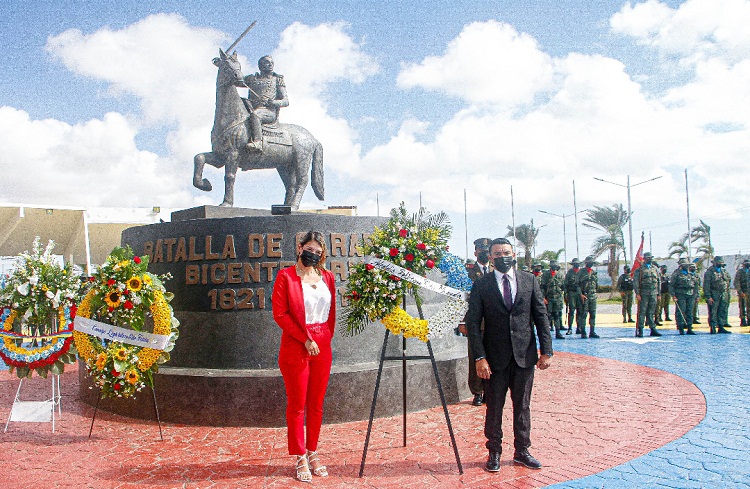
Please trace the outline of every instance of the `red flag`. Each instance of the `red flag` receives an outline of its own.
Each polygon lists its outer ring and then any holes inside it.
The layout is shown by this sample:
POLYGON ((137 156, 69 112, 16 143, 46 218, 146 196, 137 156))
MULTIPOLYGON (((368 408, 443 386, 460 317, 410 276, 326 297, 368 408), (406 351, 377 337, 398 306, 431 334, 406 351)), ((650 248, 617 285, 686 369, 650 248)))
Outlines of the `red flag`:
POLYGON ((636 254, 632 268, 630 274, 631 278, 634 277, 634 272, 642 265, 643 261, 644 232, 642 233, 640 245, 636 254))

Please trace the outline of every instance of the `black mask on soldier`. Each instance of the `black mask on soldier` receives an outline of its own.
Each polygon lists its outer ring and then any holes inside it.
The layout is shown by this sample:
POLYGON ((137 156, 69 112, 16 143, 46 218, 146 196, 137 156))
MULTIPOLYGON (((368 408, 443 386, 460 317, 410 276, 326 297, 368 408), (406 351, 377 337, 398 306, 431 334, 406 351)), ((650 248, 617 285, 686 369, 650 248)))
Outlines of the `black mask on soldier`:
POLYGON ((558 265, 553 265, 551 268, 551 269, 556 271, 560 270, 560 266, 558 265))
POLYGON ((744 264, 744 268, 746 269, 750 269, 750 264, 744 264))
POLYGON ((493 258, 493 262, 495 269, 502 273, 507 273, 512 267, 515 261, 512 256, 504 256, 500 257, 493 258))
POLYGON ((585 264, 587 268, 592 268, 594 264, 594 263, 590 261, 586 261, 585 264))
POLYGON ((301 261, 303 266, 308 267, 315 266, 319 263, 321 256, 311 252, 307 250, 303 250, 300 256, 301 261))
POLYGON ((477 258, 478 262, 483 264, 488 262, 489 260, 489 253, 486 251, 478 251, 477 254, 477 258))

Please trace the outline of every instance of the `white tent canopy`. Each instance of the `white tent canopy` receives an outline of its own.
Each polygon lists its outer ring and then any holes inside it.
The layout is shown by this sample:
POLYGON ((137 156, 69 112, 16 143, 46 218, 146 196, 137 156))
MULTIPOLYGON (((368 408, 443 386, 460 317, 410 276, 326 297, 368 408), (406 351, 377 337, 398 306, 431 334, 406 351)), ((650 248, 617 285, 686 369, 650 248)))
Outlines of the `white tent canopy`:
POLYGON ((101 265, 114 247, 120 245, 122 231, 133 226, 155 223, 160 221, 161 208, 97 208, 87 209, 66 207, 17 204, 0 204, 0 256, 14 256, 24 251, 30 250, 35 237, 39 235, 43 247, 50 239, 55 242, 54 254, 62 255, 65 261, 82 266, 87 273, 91 273, 91 265, 101 265))

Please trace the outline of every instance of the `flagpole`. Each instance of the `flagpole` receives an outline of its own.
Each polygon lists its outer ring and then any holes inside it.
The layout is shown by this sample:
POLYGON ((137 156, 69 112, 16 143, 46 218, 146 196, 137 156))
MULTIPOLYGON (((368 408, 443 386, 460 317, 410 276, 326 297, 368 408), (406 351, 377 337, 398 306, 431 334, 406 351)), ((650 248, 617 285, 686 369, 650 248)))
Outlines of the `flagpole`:
POLYGON ((464 189, 464 208, 465 230, 465 241, 466 259, 468 259, 469 255, 468 250, 469 252, 468 245, 468 229, 467 206, 467 196, 466 189, 464 189))
POLYGON ((690 234, 691 230, 690 215, 689 192, 688 181, 688 172, 686 167, 684 172, 685 176, 686 203, 687 221, 687 241, 686 241, 688 256, 688 261, 692 262, 691 248, 690 243, 690 234))
POLYGON ((512 219, 513 237, 514 241, 513 246, 515 252, 517 247, 516 234, 515 218, 514 211, 514 203, 513 188, 511 184, 510 188, 511 198, 511 207, 512 219))

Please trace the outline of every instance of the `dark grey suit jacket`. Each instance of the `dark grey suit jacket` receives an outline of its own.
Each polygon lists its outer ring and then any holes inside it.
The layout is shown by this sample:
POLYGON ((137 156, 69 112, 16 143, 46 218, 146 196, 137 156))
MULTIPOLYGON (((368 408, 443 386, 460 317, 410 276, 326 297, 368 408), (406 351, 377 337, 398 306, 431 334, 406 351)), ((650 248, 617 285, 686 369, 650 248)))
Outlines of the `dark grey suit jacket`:
POLYGON ((538 282, 532 273, 515 270, 517 289, 512 310, 507 310, 494 273, 488 274, 475 282, 472 288, 469 299, 469 309, 465 319, 474 358, 486 357, 492 370, 500 370, 506 368, 512 357, 521 368, 531 367, 538 361, 537 340, 538 335, 541 354, 553 355, 549 323, 546 308, 538 282), (484 334, 480 329, 484 319, 484 334))

